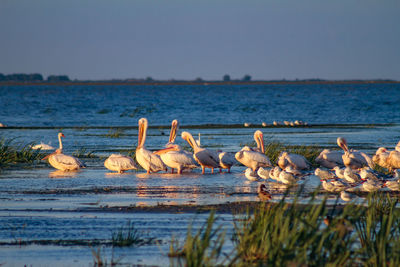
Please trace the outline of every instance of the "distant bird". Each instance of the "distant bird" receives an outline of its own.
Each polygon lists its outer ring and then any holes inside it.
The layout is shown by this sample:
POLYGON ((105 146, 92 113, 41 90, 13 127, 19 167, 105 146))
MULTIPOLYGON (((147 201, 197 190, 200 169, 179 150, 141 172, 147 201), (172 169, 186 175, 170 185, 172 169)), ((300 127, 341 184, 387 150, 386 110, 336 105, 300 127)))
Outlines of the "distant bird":
POLYGON ((245 122, 244 125, 244 127, 250 127, 251 125, 251 123, 245 122))
POLYGON ((331 170, 335 171, 335 174, 338 178, 343 179, 344 179, 344 173, 345 169, 343 168, 338 167, 340 166, 336 166, 331 170))
POLYGON ((280 182, 284 183, 285 184, 294 184, 298 181, 297 180, 294 176, 294 175, 283 170, 282 170, 279 175, 279 178, 280 182))
POLYGON ((288 153, 284 151, 279 155, 278 160, 278 162, 277 162, 280 168, 284 169, 289 166, 290 166, 294 169, 301 170, 309 169, 310 168, 310 164, 304 156, 296 154, 288 153))
POLYGON ((265 122, 262 122, 262 127, 267 127, 269 125, 265 122))
POLYGON ((338 136, 337 141, 338 146, 342 148, 345 152, 343 156, 342 155, 343 162, 346 167, 350 167, 353 169, 357 169, 361 168, 365 166, 369 166, 370 168, 374 168, 374 164, 372 160, 369 156, 362 152, 351 150, 348 149, 347 142, 344 138, 338 136))
POLYGON ((161 159, 167 166, 171 168, 171 173, 173 173, 176 168, 179 175, 183 170, 188 169, 190 170, 198 167, 198 166, 194 158, 192 153, 182 150, 180 146, 174 143, 177 135, 179 124, 177 120, 173 120, 171 124, 171 128, 168 142, 166 145, 166 149, 164 149, 154 152, 155 154, 159 155, 161 159))
POLYGON ((350 192, 342 191, 341 191, 340 195, 341 199, 347 202, 352 200, 356 197, 354 195, 349 193, 350 192))
POLYGON ((289 121, 285 121, 283 122, 285 126, 290 126, 290 122, 289 121))
POLYGON ((204 148, 199 147, 190 133, 186 132, 182 132, 181 135, 182 138, 187 141, 194 151, 194 157, 197 162, 201 165, 202 169, 202 174, 206 173, 205 172, 205 168, 211 168, 213 174, 214 172, 214 168, 218 168, 220 167, 219 162, 219 158, 212 152, 204 148))
POLYGON ((252 168, 247 168, 245 171, 245 176, 248 180, 253 181, 257 181, 259 178, 256 172, 251 169, 252 168))
POLYGON ((265 179, 269 179, 270 177, 269 172, 270 174, 271 169, 264 169, 263 167, 259 167, 261 168, 258 168, 257 173, 260 178, 265 179))
POLYGON ((235 154, 235 157, 237 161, 238 161, 247 167, 251 168, 254 172, 255 171, 260 167, 270 167, 272 166, 270 161, 268 157, 264 154, 264 146, 263 135, 261 131, 257 130, 254 134, 254 138, 258 146, 261 151, 256 151, 248 147, 245 147, 241 150, 235 154))
POLYGON ((314 172, 315 175, 319 177, 320 177, 321 180, 325 180, 334 179, 335 177, 335 175, 329 171, 320 169, 321 168, 316 168, 314 172))
POLYGON ((272 199, 272 195, 268 192, 267 187, 266 188, 265 184, 260 184, 260 186, 258 188, 258 197, 263 201, 267 201, 272 199))
POLYGON ((359 183, 361 181, 359 175, 354 172, 353 171, 350 167, 346 167, 344 171, 344 180, 350 183, 359 183))
POLYGON ((0 128, 5 127, 6 127, 8 126, 2 123, 0 123, 0 128))
POLYGON ((231 167, 237 163, 236 158, 235 160, 234 154, 226 152, 219 152, 218 154, 219 160, 219 164, 222 169, 228 169, 228 173, 230 173, 230 171, 231 167))
POLYGON ((279 126, 281 124, 279 122, 275 121, 273 121, 273 125, 275 126, 279 126))
POLYGON ((104 165, 107 169, 121 173, 125 172, 125 171, 137 169, 137 167, 133 159, 130 157, 119 154, 112 154, 105 160, 104 165))
POLYGON ((384 168, 390 169, 390 165, 388 162, 388 158, 390 153, 387 149, 383 147, 379 147, 376 152, 374 156, 372 158, 373 162, 384 168))
POLYGON ((54 150, 55 148, 49 144, 45 144, 41 142, 40 144, 35 145, 31 147, 32 149, 36 150, 40 149, 41 150, 54 150))
POLYGON ((333 168, 337 166, 344 166, 343 159, 342 160, 343 152, 339 151, 332 151, 328 149, 324 149, 315 160, 315 162, 326 168, 333 168))
POLYGON ((63 154, 63 147, 61 137, 65 137, 63 133, 60 132, 58 135, 59 144, 59 148, 54 152, 53 153, 48 155, 41 160, 49 159, 48 160, 50 164, 50 165, 59 170, 66 171, 70 171, 77 170, 81 168, 85 168, 85 166, 80 160, 75 157, 63 154))
POLYGON ((392 191, 400 191, 400 184, 398 179, 396 180, 392 180, 386 181, 383 185, 383 187, 387 187, 388 188, 392 191))
POLYGON ((167 166, 163 162, 160 157, 160 156, 148 150, 144 146, 147 134, 148 122, 146 118, 141 118, 138 122, 139 127, 138 134, 138 145, 136 149, 136 160, 147 172, 149 174, 152 172, 167 171, 167 166))
POLYGON ((373 192, 378 190, 383 187, 381 183, 371 179, 369 179, 364 182, 363 181, 362 188, 363 190, 369 192, 373 192))

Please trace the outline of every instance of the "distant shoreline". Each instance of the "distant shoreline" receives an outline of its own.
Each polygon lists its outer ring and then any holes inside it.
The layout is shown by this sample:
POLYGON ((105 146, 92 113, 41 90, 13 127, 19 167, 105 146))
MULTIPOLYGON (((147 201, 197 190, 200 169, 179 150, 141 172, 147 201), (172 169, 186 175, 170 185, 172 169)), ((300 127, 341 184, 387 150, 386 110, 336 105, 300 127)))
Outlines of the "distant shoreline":
POLYGON ((162 85, 280 85, 303 84, 352 84, 399 84, 400 81, 388 80, 282 80, 260 81, 183 81, 140 81, 118 80, 105 80, 103 81, 54 81, 1 81, 0 86, 32 86, 37 85, 60 86, 87 85, 139 85, 137 86, 151 85, 155 86, 162 85))

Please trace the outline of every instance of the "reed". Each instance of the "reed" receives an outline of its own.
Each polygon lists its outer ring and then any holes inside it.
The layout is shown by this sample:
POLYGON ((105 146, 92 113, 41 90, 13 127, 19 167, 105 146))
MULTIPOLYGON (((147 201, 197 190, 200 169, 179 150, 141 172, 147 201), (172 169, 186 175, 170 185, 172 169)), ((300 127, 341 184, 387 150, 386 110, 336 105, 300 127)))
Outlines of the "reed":
POLYGON ((89 151, 85 148, 81 148, 77 150, 72 153, 73 156, 80 158, 96 158, 99 157, 95 155, 93 151, 89 151))
POLYGON ((181 247, 178 240, 174 238, 171 240, 170 251, 168 255, 169 257, 173 257, 176 259, 170 262, 172 266, 215 266, 221 264, 222 247, 225 242, 225 231, 222 231, 222 226, 214 227, 214 224, 216 220, 215 215, 215 211, 212 211, 208 219, 202 227, 198 230, 196 234, 192 235, 192 225, 189 226, 184 244, 181 247))
POLYGON ((211 213, 205 225, 196 235, 192 235, 191 226, 189 226, 188 231, 184 244, 181 248, 178 241, 173 238, 169 255, 185 259, 173 265, 198 266, 220 265, 237 266, 400 266, 400 210, 396 207, 398 200, 384 194, 370 194, 365 203, 359 204, 350 203, 344 206, 328 206, 326 202, 327 198, 317 200, 317 190, 311 197, 307 204, 299 204, 300 192, 292 200, 287 202, 287 193, 280 202, 271 204, 262 204, 253 211, 234 219, 234 233, 232 237, 234 250, 221 262, 221 250, 225 243, 224 235, 225 231, 221 227, 213 228, 215 214, 211 213))
POLYGON ((0 168, 6 167, 20 163, 32 163, 37 160, 39 160, 46 155, 39 150, 32 149, 30 145, 13 144, 13 139, 0 139, 0 168))
POLYGON ((140 235, 138 231, 135 227, 133 223, 129 222, 128 222, 126 226, 127 227, 121 227, 118 231, 113 233, 112 236, 112 244, 113 246, 122 247, 142 244, 144 240, 140 237, 140 235))

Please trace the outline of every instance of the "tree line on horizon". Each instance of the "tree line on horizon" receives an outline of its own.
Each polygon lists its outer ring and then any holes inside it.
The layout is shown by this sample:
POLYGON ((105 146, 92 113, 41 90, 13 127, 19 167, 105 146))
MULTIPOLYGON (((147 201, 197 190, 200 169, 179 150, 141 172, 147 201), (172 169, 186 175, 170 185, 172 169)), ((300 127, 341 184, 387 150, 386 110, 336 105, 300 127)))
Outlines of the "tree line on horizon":
MULTIPOLYGON (((42 75, 37 73, 31 74, 27 74, 21 73, 5 75, 1 73, 0 74, 0 81, 19 81, 38 82, 45 81, 42 75)), ((47 81, 55 82, 70 81, 69 77, 66 75, 50 75, 47 77, 47 81)))

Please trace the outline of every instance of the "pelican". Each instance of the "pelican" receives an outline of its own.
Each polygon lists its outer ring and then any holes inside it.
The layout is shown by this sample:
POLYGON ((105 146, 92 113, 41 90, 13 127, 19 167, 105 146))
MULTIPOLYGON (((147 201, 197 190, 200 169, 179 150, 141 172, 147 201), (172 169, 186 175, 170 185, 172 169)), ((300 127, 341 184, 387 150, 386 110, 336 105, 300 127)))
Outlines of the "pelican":
POLYGON ((284 169, 289 166, 290 166, 294 169, 301 170, 308 169, 310 168, 310 164, 307 160, 306 158, 301 155, 295 154, 290 154, 286 152, 281 152, 280 156, 278 158, 278 164, 280 168, 284 169))
POLYGON ((165 164, 164 164, 159 155, 153 153, 145 148, 144 145, 146 139, 146 135, 148 126, 148 122, 146 118, 141 118, 138 122, 139 127, 138 132, 138 145, 136 149, 136 159, 139 164, 147 171, 147 174, 150 174, 150 172, 157 172, 165 170, 166 172, 167 168, 165 164))
POLYGON ((390 152, 388 157, 387 158, 386 162, 389 167, 389 170, 395 169, 399 169, 400 167, 400 152, 396 150, 390 152))
POLYGON ((387 149, 383 147, 379 147, 376 152, 374 156, 372 158, 373 162, 384 168, 390 169, 390 166, 387 161, 388 158, 390 153, 387 149))
POLYGON ((137 169, 137 167, 133 159, 130 157, 119 154, 112 154, 104 161, 104 166, 108 169, 112 171, 115 171, 119 173, 123 173, 125 171, 136 169, 137 169))
POLYGON ((268 157, 264 154, 264 146, 263 135, 261 131, 257 130, 254 134, 254 138, 260 150, 261 151, 256 151, 246 146, 241 149, 241 151, 237 152, 235 155, 236 160, 238 161, 247 167, 251 168, 254 172, 255 171, 260 167, 270 167, 272 166, 270 161, 268 157))
POLYGON ((230 173, 230 168, 237 162, 235 158, 231 153, 225 152, 221 152, 218 154, 220 167, 223 169, 228 169, 228 173, 230 173))
POLYGON ((272 195, 268 192, 267 187, 266 188, 265 184, 260 184, 260 186, 258 188, 258 197, 263 201, 267 201, 272 199, 272 195))
POLYGON ((342 155, 343 162, 346 167, 350 167, 353 169, 358 169, 363 167, 364 166, 368 166, 372 168, 374 168, 374 164, 372 160, 369 156, 362 152, 351 150, 348 149, 347 142, 344 138, 338 136, 337 141, 338 146, 342 148, 345 152, 343 156, 342 155))
POLYGON ((60 132, 58 135, 59 144, 59 148, 54 152, 53 153, 48 155, 41 160, 49 159, 48 160, 50 164, 50 165, 59 170, 66 171, 68 171, 77 170, 81 168, 85 168, 85 165, 75 157, 63 154, 62 151, 63 147, 61 137, 65 137, 63 133, 60 132))
POLYGON ((332 151, 328 149, 324 149, 315 160, 315 162, 326 168, 333 168, 337 166, 344 166, 343 159, 342 160, 343 152, 339 151, 332 151))
POLYGON ((218 168, 220 167, 219 162, 219 158, 212 152, 204 148, 199 147, 190 133, 186 132, 182 132, 181 135, 182 138, 187 141, 194 151, 194 157, 197 162, 201 165, 202 169, 202 174, 206 173, 205 172, 205 168, 211 168, 213 174, 214 172, 214 168, 218 168))
POLYGON ((166 146, 167 149, 162 150, 156 152, 154 153, 160 155, 161 159, 167 166, 171 168, 171 173, 173 173, 176 168, 179 175, 185 169, 190 169, 197 168, 198 166, 195 161, 192 154, 188 152, 182 150, 178 145, 174 144, 177 135, 177 131, 179 126, 178 120, 173 120, 171 124, 171 129, 169 139, 169 141, 166 146), (167 148, 171 148, 173 150, 170 150, 167 148))
POLYGON ((52 150, 56 149, 52 146, 48 144, 45 144, 41 142, 40 144, 35 145, 31 147, 32 149, 36 150, 40 149, 41 150, 52 150))

